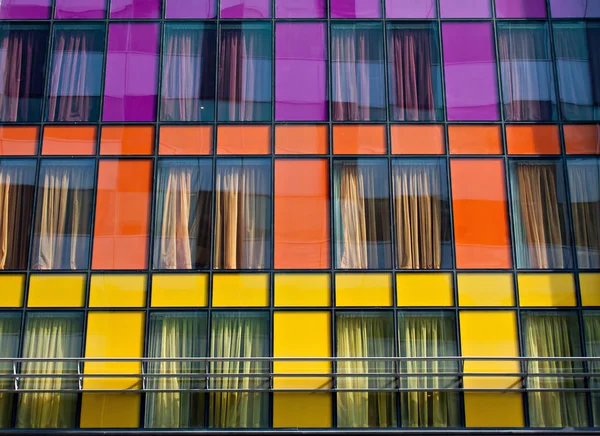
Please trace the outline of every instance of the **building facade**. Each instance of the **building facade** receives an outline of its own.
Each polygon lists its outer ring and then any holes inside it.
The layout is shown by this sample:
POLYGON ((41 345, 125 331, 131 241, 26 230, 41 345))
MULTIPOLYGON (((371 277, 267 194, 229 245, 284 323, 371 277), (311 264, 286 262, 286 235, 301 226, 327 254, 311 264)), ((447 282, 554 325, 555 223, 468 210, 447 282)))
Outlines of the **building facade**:
POLYGON ((223 430, 371 428, 404 431, 428 429, 595 429, 600 422, 600 348, 600 0, 2 0, 0 8, 0 433, 53 430, 120 429, 118 433, 156 429, 223 430))

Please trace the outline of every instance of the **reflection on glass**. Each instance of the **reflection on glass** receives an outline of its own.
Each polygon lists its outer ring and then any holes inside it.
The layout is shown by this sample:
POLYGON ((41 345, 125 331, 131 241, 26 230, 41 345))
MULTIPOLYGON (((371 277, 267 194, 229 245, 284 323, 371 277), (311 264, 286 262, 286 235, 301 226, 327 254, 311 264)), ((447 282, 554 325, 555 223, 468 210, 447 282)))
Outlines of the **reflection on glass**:
MULTIPOLYGON (((589 357, 600 357, 600 312, 585 311, 583 316, 585 337, 586 355, 589 357)), ((592 402, 593 418, 595 427, 600 427, 600 393, 595 391, 592 395, 592 402)), ((596 373, 600 373, 600 362, 598 361, 588 362, 590 372, 596 373)), ((600 377, 595 377, 591 379, 590 384, 592 389, 596 389, 600 388, 600 377)))
POLYGON ((437 4, 436 0, 386 0, 386 14, 387 18, 415 18, 419 19, 426 18, 437 18, 437 4))
POLYGON ((236 19, 245 18, 271 18, 271 0, 220 0, 221 18, 232 18, 236 19))
POLYGON ((3 0, 0 4, 0 19, 46 19, 50 18, 51 4, 51 0, 3 0))
POLYGON ((106 6, 107 0, 55 0, 55 18, 60 19, 101 19, 105 18, 106 12, 106 6))
POLYGON ((216 10, 217 0, 196 0, 192 1, 188 0, 166 0, 166 12, 165 14, 167 19, 188 18, 203 18, 205 19, 216 18, 217 8, 216 10))
MULTIPOLYGON (((21 318, 21 314, 13 312, 0 312, 0 358, 13 358, 18 357, 19 350, 21 318)), ((14 399, 14 394, 4 392, 0 397, 0 428, 8 428, 11 424, 14 399)), ((8 375, 13 373, 13 365, 11 361, 0 362, 0 375, 8 375)), ((0 380, 0 389, 11 389, 13 382, 9 378, 0 380)))
POLYGON ((365 0, 354 0, 350 1, 346 0, 330 0, 331 18, 381 18, 381 5, 379 1, 365 0))
POLYGON ((458 2, 454 0, 440 0, 440 13, 442 18, 490 18, 492 15, 492 0, 462 0, 458 2))
POLYGON ((121 18, 160 18, 162 0, 110 0, 111 7, 110 12, 110 19, 121 18))
POLYGON ((276 18, 325 18, 326 12, 325 0, 305 0, 301 2, 294 0, 276 0, 276 18))
POLYGON ((496 12, 496 18, 544 18, 547 16, 546 5, 546 0, 495 0, 496 12))

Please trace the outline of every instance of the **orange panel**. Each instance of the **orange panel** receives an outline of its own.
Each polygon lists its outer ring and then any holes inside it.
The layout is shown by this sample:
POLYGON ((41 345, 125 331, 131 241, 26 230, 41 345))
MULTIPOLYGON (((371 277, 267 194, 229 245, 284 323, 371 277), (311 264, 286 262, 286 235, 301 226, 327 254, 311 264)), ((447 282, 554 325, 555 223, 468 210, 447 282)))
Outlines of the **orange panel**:
POLYGON ((271 153, 270 126, 259 126, 237 125, 235 126, 219 126, 217 137, 217 153, 227 155, 235 154, 244 155, 262 155, 271 153))
POLYGON ((274 237, 275 249, 274 268, 285 269, 314 269, 330 267, 329 249, 330 245, 329 222, 329 178, 328 174, 329 162, 325 159, 302 159, 290 160, 278 159, 275 163, 274 237))
POLYGON ((451 125, 448 131, 450 154, 503 154, 501 129, 499 125, 484 125, 480 126, 472 125, 451 125))
POLYGON ((335 125, 333 128, 333 149, 335 154, 346 154, 350 155, 357 154, 385 154, 387 150, 386 147, 386 137, 385 126, 381 125, 335 125))
POLYGON ((206 155, 211 154, 213 138, 212 133, 212 127, 208 126, 163 126, 160 128, 159 149, 159 155, 206 155))
POLYGON ((97 129, 95 126, 45 126, 42 145, 42 155, 91 155, 96 153, 97 129))
POLYGON ((536 154, 560 154, 561 150, 558 130, 558 126, 554 125, 511 125, 506 127, 506 137, 508 154, 523 154, 527 155, 536 154))
POLYGON ((0 126, 0 155, 29 156, 37 153, 37 149, 39 137, 39 127, 22 127, 0 126))
POLYGON ((499 159, 451 159, 452 192, 453 200, 455 242, 456 246, 456 260, 458 268, 510 268, 512 264, 505 179, 505 170, 503 160, 499 159))
POLYGON ((444 133, 443 126, 439 125, 392 125, 391 132, 392 154, 420 154, 424 155, 441 154, 445 154, 444 133))
POLYGON ((150 206, 152 171, 152 164, 150 160, 102 160, 99 165, 98 190, 95 223, 92 268, 97 269, 143 269, 147 268, 150 206))
POLYGON ((153 154, 154 148, 154 138, 155 134, 153 126, 103 126, 100 147, 100 155, 144 155, 153 154))
POLYGON ((600 124, 598 125, 565 125, 563 129, 565 145, 567 154, 600 154, 600 124))
POLYGON ((275 150, 276 154, 326 154, 328 151, 328 127, 323 125, 302 125, 296 126, 288 125, 286 126, 277 126, 275 132, 275 150))

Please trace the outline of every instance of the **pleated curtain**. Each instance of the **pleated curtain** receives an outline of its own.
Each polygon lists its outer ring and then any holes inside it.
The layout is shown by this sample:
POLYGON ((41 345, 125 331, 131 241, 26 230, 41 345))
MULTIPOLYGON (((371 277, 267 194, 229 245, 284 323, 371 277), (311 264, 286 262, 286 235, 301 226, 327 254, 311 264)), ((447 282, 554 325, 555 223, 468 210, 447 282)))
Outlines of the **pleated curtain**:
MULTIPOLYGON (((0 316, 0 358, 13 358, 18 357, 19 347, 20 326, 21 320, 20 314, 9 314, 5 313, 0 316)), ((0 428, 7 428, 11 426, 12 415, 14 399, 14 394, 9 392, 0 392, 0 428)), ((13 366, 11 362, 2 362, 0 365, 0 375, 6 375, 13 374, 13 366)), ((12 380, 8 379, 0 379, 0 389, 10 389, 14 384, 12 380)))
MULTIPOLYGON (((589 357, 600 357, 600 312, 590 312, 592 311, 584 313, 584 329, 586 341, 586 355, 589 357)), ((591 393, 592 397, 592 401, 593 419, 596 427, 600 426, 600 392, 591 393)), ((591 379, 590 386, 595 389, 600 389, 600 362, 596 361, 589 363, 589 370, 594 373, 598 374, 598 376, 591 379)))

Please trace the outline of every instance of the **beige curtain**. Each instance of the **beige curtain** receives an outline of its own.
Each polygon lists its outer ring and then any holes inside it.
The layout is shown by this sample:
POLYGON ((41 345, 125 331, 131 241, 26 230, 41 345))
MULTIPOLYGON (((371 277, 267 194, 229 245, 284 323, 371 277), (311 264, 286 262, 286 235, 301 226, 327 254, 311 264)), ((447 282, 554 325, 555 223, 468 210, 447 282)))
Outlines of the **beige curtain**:
MULTIPOLYGON (((584 321, 586 344, 586 352, 588 357, 600 357, 600 312, 589 312, 584 314, 584 321)), ((593 419, 595 427, 600 427, 600 392, 592 393, 592 401, 593 419)), ((590 363, 589 368, 591 372, 600 374, 600 362, 596 361, 590 363)), ((596 389, 600 388, 600 376, 592 379, 590 384, 592 388, 596 389)))
MULTIPOLYGON (((579 330, 576 318, 567 315, 553 314, 527 314, 524 318, 525 344, 528 357, 572 357, 581 355, 579 336, 579 330)), ((572 392, 529 392, 528 396, 530 423, 531 427, 584 427, 588 425, 587 408, 585 395, 572 392)), ((564 361, 530 361, 528 365, 528 374, 555 373, 566 374, 583 371, 582 365, 576 362, 564 361)), ((527 381, 527 387, 531 389, 541 388, 546 389, 560 388, 564 389, 583 388, 581 379, 562 377, 529 377, 527 381)))
MULTIPOLYGON (((23 351, 23 358, 58 358, 79 357, 81 352, 82 320, 80 315, 50 314, 46 313, 40 314, 30 313, 27 320, 23 351)), ((75 428, 77 409, 77 393, 34 392, 20 394, 18 403, 17 416, 17 428, 75 428)), ((34 377, 22 379, 21 388, 29 390, 44 390, 77 389, 77 378, 34 377)), ((23 364, 22 374, 60 374, 71 373, 76 374, 77 370, 76 364, 72 362, 37 361, 23 364)))
POLYGON ((442 214, 443 210, 442 199, 442 170, 441 163, 397 162, 393 167, 394 205, 394 216, 396 227, 396 244, 399 268, 408 269, 440 269, 442 265, 442 240, 444 232, 442 214))
MULTIPOLYGON (((454 318, 443 314, 404 314, 399 316, 398 324, 401 357, 440 357, 456 355, 456 330, 454 318)), ((455 427, 459 425, 459 399, 457 393, 449 392, 424 391, 403 393, 401 397, 402 417, 402 427, 455 427)), ((403 369, 407 374, 430 373, 442 374, 449 372, 456 372, 458 367, 456 361, 430 360, 408 360, 403 365, 403 369)), ((426 389, 449 388, 458 386, 456 377, 423 376, 403 379, 403 387, 411 389, 426 389)))
MULTIPOLYGON (((147 389, 166 390, 162 392, 146 394, 146 403, 145 424, 146 428, 179 428, 204 427, 205 393, 190 392, 189 389, 205 388, 205 380, 181 377, 173 377, 149 378, 147 384, 147 389), (168 390, 177 390, 169 393, 168 390)), ((154 313, 150 321, 150 341, 148 357, 174 358, 185 357, 204 357, 206 353, 206 317, 198 314, 174 313, 154 313)), ((154 374, 197 373, 204 373, 205 366, 204 362, 174 361, 163 361, 148 363, 148 372, 154 374)))
MULTIPOLYGON (((226 377, 210 379, 213 389, 233 390, 231 392, 215 392, 210 394, 209 415, 209 425, 213 428, 265 428, 268 424, 268 393, 256 392, 236 392, 236 390, 263 389, 268 387, 268 379, 257 377, 226 377)), ((211 357, 220 358, 231 358, 264 357, 268 355, 268 322, 264 315, 249 313, 223 313, 213 314, 211 334, 211 357)), ((269 366, 266 362, 248 361, 224 361, 211 362, 210 368, 211 374, 258 374, 266 372, 269 366)))
POLYGON ((216 269, 263 269, 269 267, 270 211, 270 171, 267 165, 249 163, 251 164, 222 164, 217 166, 216 183, 216 204, 214 254, 214 264, 216 269))
MULTIPOLYGON (((348 376, 350 377, 338 377, 336 386, 340 389, 358 390, 373 389, 374 391, 337 392, 337 421, 339 427, 392 427, 396 425, 395 395, 391 392, 375 391, 384 388, 390 389, 394 387, 394 378, 372 377, 348 376)), ((336 315, 337 357, 393 357, 393 334, 390 316, 359 313, 355 314, 348 313, 336 315)), ((367 374, 390 373, 394 371, 393 361, 342 361, 337 362, 337 373, 342 374, 350 374, 363 373, 367 374)))
MULTIPOLYGON (((0 357, 5 358, 18 357, 19 336, 21 319, 20 314, 5 313, 0 315, 0 357)), ((6 428, 11 426, 14 394, 7 392, 0 392, 0 428, 6 428)), ((13 368, 10 362, 0 363, 0 374, 5 375, 13 373, 13 368)), ((0 388, 5 389, 9 389, 14 385, 11 379, 0 379, 0 388)))

